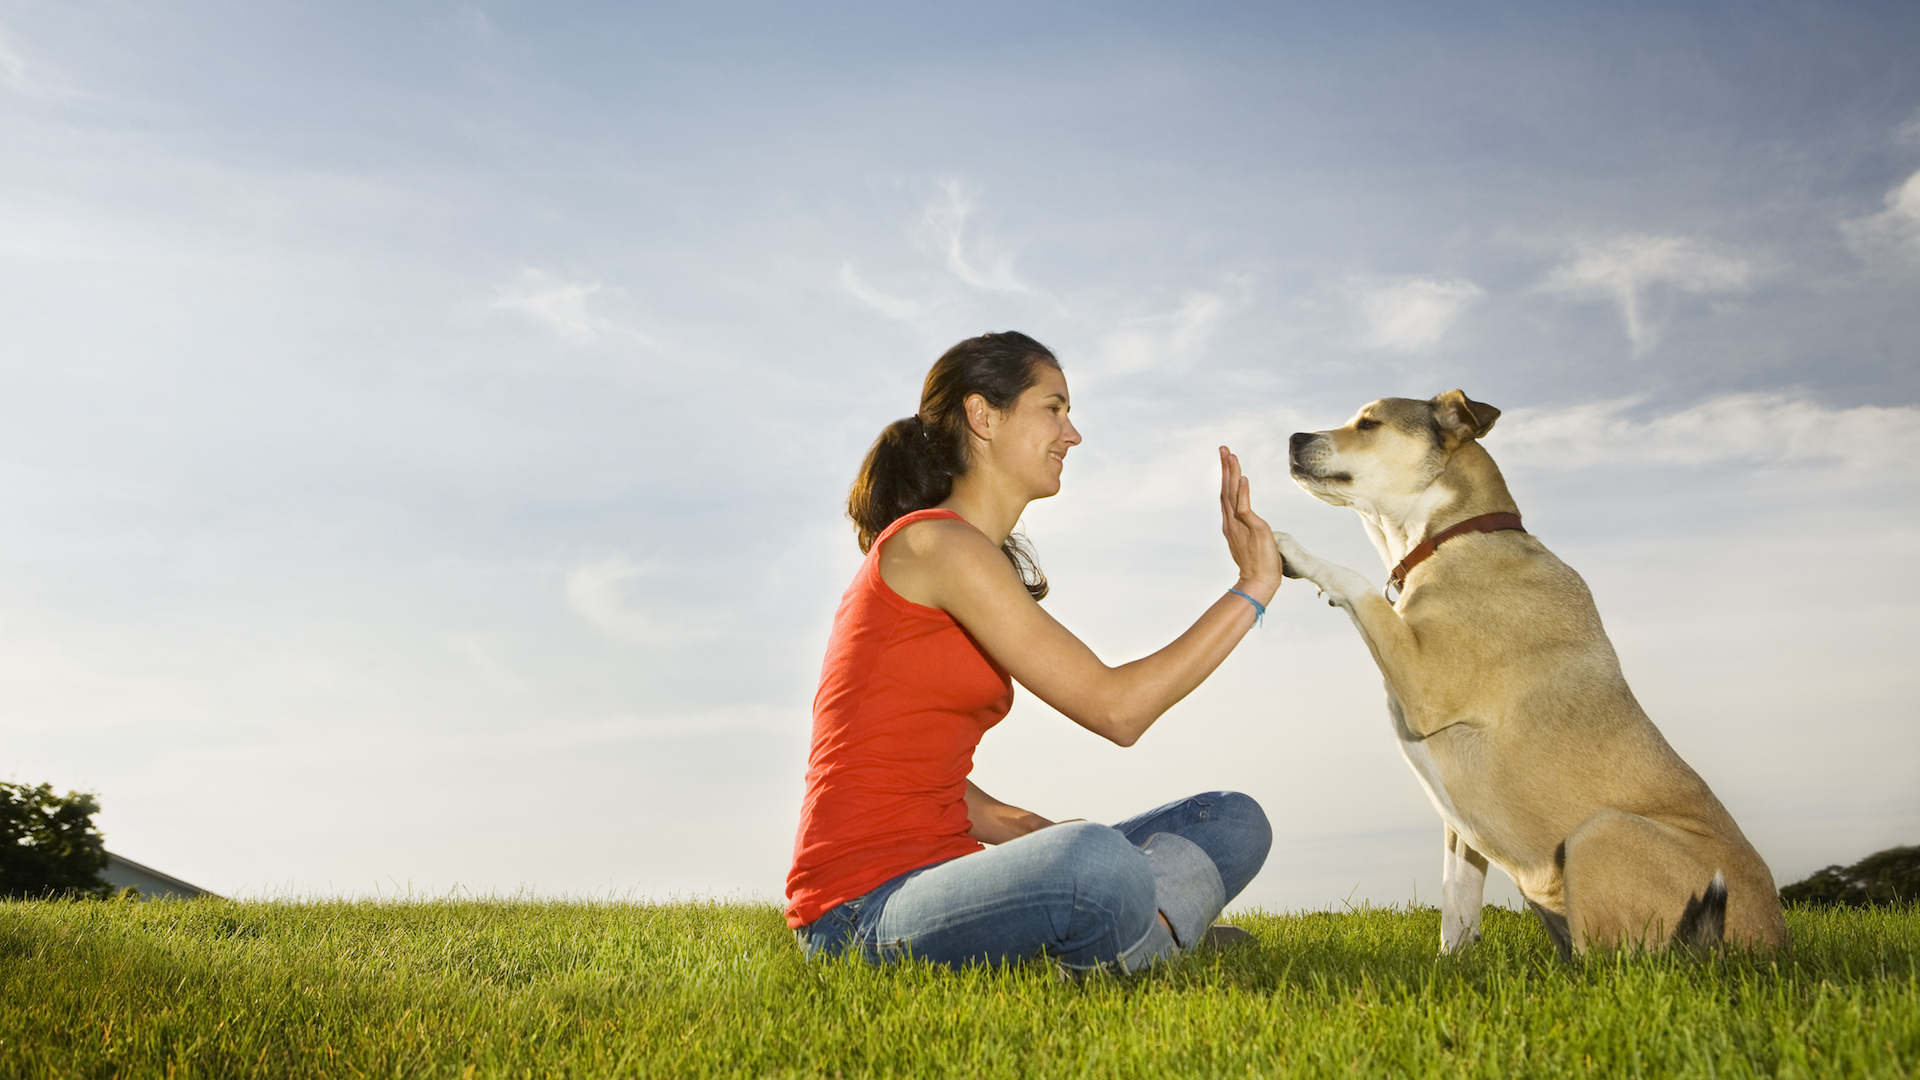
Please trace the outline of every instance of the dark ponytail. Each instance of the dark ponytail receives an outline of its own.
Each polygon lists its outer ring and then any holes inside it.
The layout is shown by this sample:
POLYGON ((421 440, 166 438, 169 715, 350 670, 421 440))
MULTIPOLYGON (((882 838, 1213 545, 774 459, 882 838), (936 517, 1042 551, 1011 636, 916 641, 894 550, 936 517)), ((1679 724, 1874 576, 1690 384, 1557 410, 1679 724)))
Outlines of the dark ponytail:
MULTIPOLYGON (((1032 338, 1019 332, 990 333, 960 342, 941 356, 926 376, 918 413, 887 425, 869 450, 848 496, 848 513, 858 528, 860 550, 868 552, 877 536, 897 519, 915 511, 936 506, 950 496, 954 480, 968 471, 968 425, 964 401, 978 393, 995 411, 1009 411, 1023 393, 1039 381, 1039 365, 1060 366, 1053 353, 1032 338)), ((1035 600, 1044 598, 1049 588, 1023 536, 1011 535, 1001 547, 1035 600)))

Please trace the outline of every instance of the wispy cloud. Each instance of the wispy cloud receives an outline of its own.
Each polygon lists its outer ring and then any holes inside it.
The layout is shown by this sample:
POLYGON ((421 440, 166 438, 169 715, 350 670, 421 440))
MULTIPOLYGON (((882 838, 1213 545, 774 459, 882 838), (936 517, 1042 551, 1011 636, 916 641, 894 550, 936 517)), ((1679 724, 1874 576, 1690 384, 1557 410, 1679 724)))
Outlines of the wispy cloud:
POLYGON ((714 635, 721 627, 721 619, 710 610, 653 598, 642 599, 638 593, 645 582, 668 572, 669 568, 660 561, 637 561, 619 553, 582 561, 565 572, 564 593, 567 609, 608 635, 630 643, 651 646, 668 645, 714 635))
POLYGON ((839 277, 839 284, 844 291, 886 317, 903 321, 911 321, 942 305, 940 300, 920 301, 891 296, 867 283, 856 271, 851 262, 843 262, 839 277))
POLYGON ((1542 286, 1549 291, 1602 296, 1618 303, 1628 336, 1636 352, 1643 352, 1658 341, 1662 321, 1648 312, 1648 299, 1661 291, 1705 295, 1745 292, 1759 272, 1753 260, 1697 239, 1675 236, 1629 235, 1600 242, 1576 245, 1571 257, 1552 271, 1542 286))
POLYGON ((1154 368, 1183 370, 1199 357, 1220 322, 1243 302, 1250 286, 1246 280, 1236 279, 1231 290, 1204 290, 1188 293, 1175 310, 1130 319, 1103 337, 1094 360, 1105 373, 1120 373, 1154 368))
POLYGON ((517 694, 533 689, 533 683, 499 657, 496 650, 478 637, 470 634, 455 634, 449 636, 449 645, 469 666, 480 682, 492 692, 517 694))
POLYGON ((1907 146, 1920 146, 1920 110, 1916 110, 1914 115, 1907 121, 1895 130, 1893 138, 1896 144, 1907 146))
POLYGON ((0 26, 0 84, 20 93, 33 94, 38 93, 38 88, 30 75, 26 62, 12 46, 5 28, 0 26))
MULTIPOLYGON (((1877 214, 1841 222, 1840 228, 1849 248, 1862 258, 1875 259, 1889 256, 1920 263, 1920 171, 1916 171, 1901 184, 1888 192, 1884 198, 1885 210, 1877 214)), ((1920 118, 1910 126, 1920 128, 1920 118)))
POLYGON ((943 255, 947 269, 962 282, 978 290, 1033 295, 1040 295, 1037 290, 1019 277, 1013 266, 1013 255, 990 242, 975 239, 969 244, 965 224, 976 208, 962 181, 950 180, 941 184, 941 192, 928 206, 922 222, 924 234, 935 249, 943 255))
POLYGON ((1015 271, 1013 252, 994 242, 969 233, 968 224, 977 207, 967 184, 958 179, 940 182, 937 192, 924 209, 914 235, 919 246, 939 260, 945 272, 932 281, 921 280, 921 298, 896 295, 872 284, 858 272, 851 261, 842 262, 837 283, 850 296, 888 318, 910 322, 949 305, 966 302, 968 290, 1030 297, 1056 303, 1015 271))
POLYGON ((486 12, 478 7, 463 12, 456 16, 457 24, 477 36, 484 37, 493 37, 496 33, 496 27, 486 12))
POLYGON ((1412 277, 1395 279, 1360 279, 1349 283, 1346 290, 1365 327, 1357 342, 1362 348, 1409 353, 1433 347, 1448 332, 1466 310, 1486 295, 1483 289, 1469 280, 1412 277))
POLYGON ((520 314, 540 324, 565 340, 577 344, 588 344, 610 338, 619 338, 650 345, 652 339, 614 316, 608 309, 622 296, 619 290, 611 289, 599 280, 569 280, 544 270, 526 268, 516 281, 496 287, 491 307, 520 314))
POLYGON ((1741 464, 1752 466, 1817 465, 1865 475, 1906 474, 1920 476, 1920 409, 1912 406, 1833 408, 1796 395, 1747 393, 1718 397, 1666 415, 1637 420, 1629 414, 1642 402, 1627 398, 1557 409, 1512 409, 1503 416, 1495 435, 1502 461, 1524 461, 1531 467, 1559 468, 1741 464))

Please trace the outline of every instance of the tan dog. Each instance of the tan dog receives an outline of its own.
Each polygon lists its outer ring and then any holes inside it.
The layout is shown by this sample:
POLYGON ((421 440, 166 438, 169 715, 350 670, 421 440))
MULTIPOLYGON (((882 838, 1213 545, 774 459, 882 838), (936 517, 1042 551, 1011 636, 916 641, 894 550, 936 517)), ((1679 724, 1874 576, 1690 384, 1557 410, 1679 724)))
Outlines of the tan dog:
POLYGON ((1361 574, 1313 556, 1284 534, 1277 534, 1289 574, 1304 577, 1350 614, 1385 677, 1390 715, 1402 748, 1445 823, 1441 947, 1447 953, 1478 939, 1487 861, 1510 873, 1563 952, 1618 945, 1785 945, 1787 932, 1772 876, 1764 862, 1705 783, 1670 747, 1633 698, 1583 579, 1523 530, 1500 471, 1479 443, 1500 413, 1453 390, 1428 401, 1391 398, 1370 403, 1341 429, 1292 435, 1292 475, 1311 495, 1356 510, 1388 566, 1410 562, 1397 603, 1388 603, 1361 574))

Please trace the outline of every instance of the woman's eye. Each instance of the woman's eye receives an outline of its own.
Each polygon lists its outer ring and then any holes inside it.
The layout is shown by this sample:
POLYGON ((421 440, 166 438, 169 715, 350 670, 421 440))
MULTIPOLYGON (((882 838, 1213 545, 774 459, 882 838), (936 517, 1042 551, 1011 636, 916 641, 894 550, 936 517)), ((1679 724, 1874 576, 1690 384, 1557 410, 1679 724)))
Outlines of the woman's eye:
POLYGON ((1371 430, 1380 426, 1378 421, 1371 419, 1361 419, 1355 425, 1357 430, 1364 431, 1371 430))

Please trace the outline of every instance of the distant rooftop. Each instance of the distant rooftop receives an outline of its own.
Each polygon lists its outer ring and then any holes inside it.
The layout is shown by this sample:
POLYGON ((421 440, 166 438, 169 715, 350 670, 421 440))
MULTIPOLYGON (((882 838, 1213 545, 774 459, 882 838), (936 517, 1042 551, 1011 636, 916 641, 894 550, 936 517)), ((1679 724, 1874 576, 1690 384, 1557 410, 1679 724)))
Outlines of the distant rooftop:
POLYGON ((187 899, 204 896, 218 898, 216 894, 122 856, 108 852, 108 863, 100 877, 117 890, 128 887, 137 889, 141 900, 148 900, 166 897, 187 899))

